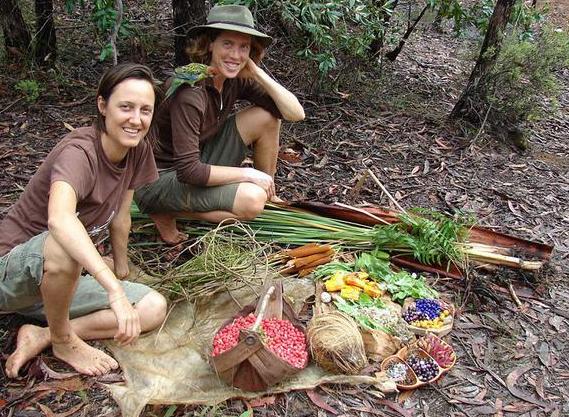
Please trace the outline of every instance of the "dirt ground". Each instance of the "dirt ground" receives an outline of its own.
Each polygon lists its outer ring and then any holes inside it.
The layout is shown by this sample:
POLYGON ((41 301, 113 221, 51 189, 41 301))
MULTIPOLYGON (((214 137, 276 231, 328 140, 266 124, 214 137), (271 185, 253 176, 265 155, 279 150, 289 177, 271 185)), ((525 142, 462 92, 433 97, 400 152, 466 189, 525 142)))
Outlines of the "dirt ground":
MULTIPOLYGON (((309 89, 312 75, 286 48, 285 41, 278 39, 264 62, 274 76, 296 93, 304 106, 307 117, 303 123, 284 123, 277 179, 280 195, 286 199, 390 206, 391 202, 370 178, 356 193, 358 179, 370 167, 403 207, 426 207, 448 212, 463 210, 472 212, 483 227, 555 246, 550 264, 536 275, 507 269, 473 270, 465 280, 430 277, 432 283, 460 308, 450 340, 460 358, 451 372, 436 384, 411 392, 377 399, 364 387, 328 386, 310 393, 298 392, 266 399, 255 408, 255 415, 300 417, 305 416, 520 416, 569 416, 569 361, 567 335, 569 327, 569 117, 569 68, 558 74, 563 87, 558 111, 531 126, 530 148, 522 154, 512 146, 482 132, 464 130, 445 119, 461 91, 471 69, 472 43, 426 26, 407 43, 397 62, 366 71, 345 71, 335 92, 324 93, 309 89), (279 57, 290 56, 284 63, 279 57)), ((57 69, 26 74, 23 65, 0 63, 0 217, 16 199, 44 156, 70 128, 90 124, 94 110, 94 86, 107 65, 98 63, 93 48, 79 46, 86 33, 76 14, 58 20, 60 56, 57 69), (19 79, 33 77, 44 87, 38 102, 27 104, 13 87, 19 79)), ((19 380, 8 380, 0 371, 0 416, 120 416, 120 411, 99 382, 91 378, 54 379, 44 365, 58 367, 48 350, 41 360, 34 362, 19 380)), ((216 407, 148 406, 143 415, 238 416, 248 408, 237 399, 216 407)), ((169 36, 146 37, 146 61, 163 80, 171 69, 172 55, 169 36)), ((0 346, 3 360, 11 351, 17 329, 23 320, 13 315, 0 315, 0 346)), ((552 18, 559 27, 569 28, 569 0, 558 0, 552 3, 552 18)), ((167 8, 157 8, 149 25, 154 30, 165 24, 167 8)), ((124 60, 137 48, 124 47, 124 60)))

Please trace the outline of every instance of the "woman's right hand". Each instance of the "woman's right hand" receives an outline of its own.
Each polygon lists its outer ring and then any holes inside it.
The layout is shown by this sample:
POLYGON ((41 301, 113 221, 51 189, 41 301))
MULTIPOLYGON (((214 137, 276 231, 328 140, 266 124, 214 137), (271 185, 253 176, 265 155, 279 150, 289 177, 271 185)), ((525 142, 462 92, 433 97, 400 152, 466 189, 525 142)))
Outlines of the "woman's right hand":
POLYGON ((275 186, 274 182, 273 177, 262 171, 258 170, 254 168, 244 168, 246 171, 246 175, 247 181, 255 184, 260 187, 265 191, 267 195, 267 199, 270 200, 275 194, 275 186))

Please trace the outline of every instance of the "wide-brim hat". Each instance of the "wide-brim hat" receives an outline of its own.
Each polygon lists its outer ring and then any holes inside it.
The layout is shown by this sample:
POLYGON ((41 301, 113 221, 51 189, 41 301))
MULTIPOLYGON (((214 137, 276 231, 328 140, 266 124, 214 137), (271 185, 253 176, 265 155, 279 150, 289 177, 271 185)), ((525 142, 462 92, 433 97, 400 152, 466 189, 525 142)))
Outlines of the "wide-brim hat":
POLYGON ((266 47, 272 42, 272 37, 256 30, 254 20, 250 11, 247 7, 238 5, 221 5, 219 6, 214 6, 210 11, 208 15, 206 24, 193 27, 188 31, 188 37, 194 37, 208 29, 230 30, 247 34, 254 36, 266 47))

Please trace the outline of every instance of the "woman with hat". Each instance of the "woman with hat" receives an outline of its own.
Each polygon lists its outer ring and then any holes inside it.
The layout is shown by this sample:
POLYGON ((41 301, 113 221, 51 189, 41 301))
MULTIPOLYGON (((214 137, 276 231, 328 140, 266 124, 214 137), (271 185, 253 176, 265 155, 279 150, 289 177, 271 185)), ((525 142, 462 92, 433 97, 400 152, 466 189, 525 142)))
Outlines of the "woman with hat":
POLYGON ((160 176, 158 181, 137 191, 134 198, 142 212, 148 213, 155 223, 162 239, 167 243, 175 244, 187 238, 177 229, 175 219, 179 217, 193 218, 216 223, 231 218, 252 219, 262 211, 266 201, 278 201, 275 191, 274 178, 276 168, 281 120, 298 121, 304 119, 304 111, 297 98, 258 66, 266 48, 273 39, 255 28, 251 12, 244 6, 226 5, 212 8, 204 25, 191 28, 190 35, 194 37, 189 52, 192 61, 209 65, 214 76, 192 85, 182 85, 159 107, 154 125, 149 135, 155 142, 154 152, 160 176), (236 100, 247 100, 253 105, 231 115, 236 100), (252 148, 254 168, 241 166, 248 148, 252 148))

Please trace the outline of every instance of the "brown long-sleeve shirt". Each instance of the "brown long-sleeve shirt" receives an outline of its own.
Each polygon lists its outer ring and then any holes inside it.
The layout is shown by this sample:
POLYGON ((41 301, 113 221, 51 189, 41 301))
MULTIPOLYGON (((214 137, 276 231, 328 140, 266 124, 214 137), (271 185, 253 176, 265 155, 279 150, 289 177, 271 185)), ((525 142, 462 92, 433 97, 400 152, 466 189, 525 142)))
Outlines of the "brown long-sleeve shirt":
MULTIPOLYGON (((155 142, 154 152, 157 165, 159 170, 176 170, 177 178, 180 182, 194 185, 205 186, 209 178, 211 166, 200 161, 200 150, 207 141, 213 139, 231 113, 237 100, 246 100, 265 109, 278 118, 282 118, 281 114, 273 100, 256 81, 237 78, 225 80, 221 95, 213 85, 213 80, 209 78, 193 87, 188 85, 179 87, 175 95, 163 102, 158 109, 155 121, 148 136, 155 142)), ((167 88, 171 80, 166 83, 167 88)))

